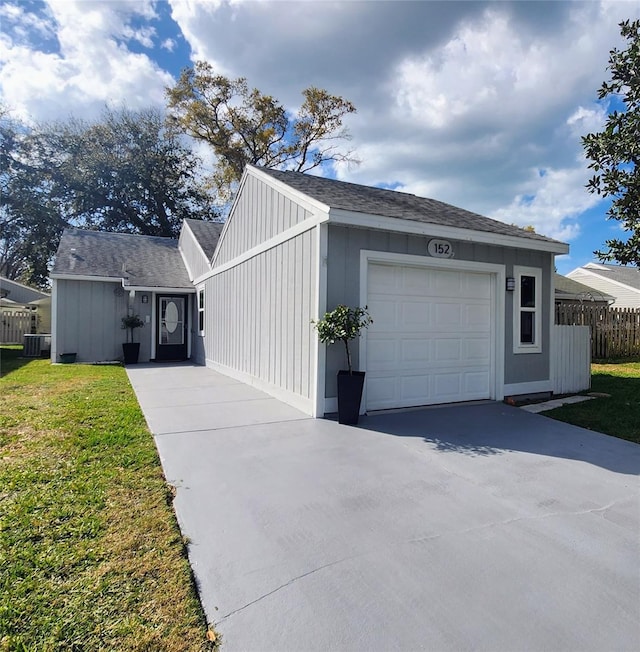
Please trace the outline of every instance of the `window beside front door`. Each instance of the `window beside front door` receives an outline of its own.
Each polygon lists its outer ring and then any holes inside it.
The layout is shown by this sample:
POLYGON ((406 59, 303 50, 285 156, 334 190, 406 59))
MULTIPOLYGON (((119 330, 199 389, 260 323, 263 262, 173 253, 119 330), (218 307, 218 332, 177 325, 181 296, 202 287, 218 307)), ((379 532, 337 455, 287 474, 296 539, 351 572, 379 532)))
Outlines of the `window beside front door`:
POLYGON ((515 281, 513 326, 514 338, 513 347, 514 353, 538 353, 542 351, 542 323, 541 288, 542 276, 540 268, 533 268, 514 266, 514 273, 515 281))
POLYGON ((204 335, 205 323, 205 291, 203 287, 198 290, 198 325, 199 335, 204 335))

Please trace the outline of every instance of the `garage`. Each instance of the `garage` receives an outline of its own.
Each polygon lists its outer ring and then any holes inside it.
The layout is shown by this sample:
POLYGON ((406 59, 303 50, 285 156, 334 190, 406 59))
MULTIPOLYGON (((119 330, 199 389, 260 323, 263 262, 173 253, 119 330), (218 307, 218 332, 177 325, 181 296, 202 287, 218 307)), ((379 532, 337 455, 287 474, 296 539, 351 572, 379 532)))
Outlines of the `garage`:
POLYGON ((404 265, 369 262, 367 270, 367 304, 374 321, 366 334, 366 410, 376 410, 494 398, 495 374, 495 320, 494 275, 486 272, 456 268, 452 266, 442 267, 404 265))

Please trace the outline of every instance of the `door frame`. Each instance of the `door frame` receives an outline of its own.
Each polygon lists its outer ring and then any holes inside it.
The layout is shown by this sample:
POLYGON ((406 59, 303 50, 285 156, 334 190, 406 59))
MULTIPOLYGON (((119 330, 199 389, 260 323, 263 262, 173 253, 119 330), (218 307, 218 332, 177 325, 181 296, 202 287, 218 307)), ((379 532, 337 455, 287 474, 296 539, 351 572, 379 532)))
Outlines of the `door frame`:
POLYGON ((192 302, 191 298, 192 294, 181 291, 173 292, 169 290, 152 292, 152 323, 151 360, 162 362, 161 360, 157 360, 157 356, 159 344, 159 330, 160 319, 159 308, 160 298, 165 297, 180 297, 185 299, 185 316, 184 320, 186 353, 185 361, 191 358, 191 308, 192 302))
MULTIPOLYGON (((400 266, 422 267, 452 271, 463 271, 490 274, 492 279, 492 303, 494 307, 494 321, 492 325, 494 333, 493 349, 494 353, 491 363, 491 375, 493 380, 490 394, 491 400, 502 400, 504 396, 505 320, 505 292, 506 274, 505 265, 500 264, 442 258, 368 250, 360 250, 360 306, 366 306, 368 298, 368 269, 370 263, 379 263, 400 266)), ((359 341, 359 368, 366 373, 367 353, 367 329, 363 329, 359 341)), ((365 379, 361 409, 361 414, 366 413, 367 397, 367 383, 365 379)))

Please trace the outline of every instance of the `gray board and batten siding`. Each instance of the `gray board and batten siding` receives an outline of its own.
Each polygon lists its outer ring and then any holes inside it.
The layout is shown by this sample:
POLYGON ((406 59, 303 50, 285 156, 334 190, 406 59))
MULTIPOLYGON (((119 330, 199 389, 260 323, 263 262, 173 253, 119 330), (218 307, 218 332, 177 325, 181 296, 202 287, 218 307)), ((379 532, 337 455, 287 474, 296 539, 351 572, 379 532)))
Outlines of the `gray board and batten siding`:
POLYGON ((191 220, 186 220, 180 234, 178 246, 184 260, 191 282, 200 276, 207 273, 211 268, 210 261, 205 252, 202 246, 194 234, 190 224, 191 220))
MULTIPOLYGON (((550 276, 554 257, 550 253, 462 241, 451 240, 457 260, 504 265, 506 276, 512 276, 514 265, 538 268, 542 271, 542 337, 543 347, 541 353, 513 354, 513 292, 505 292, 504 349, 504 385, 548 380, 550 376, 550 276)), ((329 309, 340 303, 348 305, 359 305, 361 300, 360 275, 360 251, 364 250, 423 256, 428 262, 427 247, 431 237, 377 230, 346 227, 330 224, 328 235, 327 270, 327 305, 329 309)), ((327 349, 326 360, 325 395, 329 399, 336 396, 336 374, 344 365, 344 352, 340 347, 334 346, 327 349)), ((352 345, 354 368, 360 368, 358 340, 352 345)))
MULTIPOLYGON (((58 355, 65 353, 77 353, 77 362, 100 362, 117 360, 122 357, 122 343, 127 341, 127 331, 123 330, 121 320, 128 312, 129 304, 128 292, 124 291, 120 280, 108 281, 97 281, 56 279, 56 301, 57 323, 64 324, 64 328, 58 328, 56 335, 56 349, 54 362, 58 361, 58 355)), ((151 355, 150 322, 135 331, 133 340, 141 343, 139 361, 148 361, 151 355)), ((133 305, 133 311, 145 321, 148 315, 151 320, 151 303, 142 304, 140 295, 136 295, 133 305)))
POLYGON ((211 274, 197 283, 197 287, 205 287, 205 326, 203 346, 198 350, 202 356, 206 350, 205 363, 211 367, 267 390, 310 414, 315 410, 315 401, 317 345, 311 321, 317 317, 317 278, 318 274, 317 225, 299 226, 313 214, 258 178, 247 175, 221 236, 211 274), (297 226, 301 232, 286 234, 287 230, 297 226))
POLYGON ((279 234, 311 217, 311 213, 298 203, 292 201, 277 190, 255 176, 247 175, 239 191, 225 228, 222 233, 214 261, 215 266, 224 264, 279 234))

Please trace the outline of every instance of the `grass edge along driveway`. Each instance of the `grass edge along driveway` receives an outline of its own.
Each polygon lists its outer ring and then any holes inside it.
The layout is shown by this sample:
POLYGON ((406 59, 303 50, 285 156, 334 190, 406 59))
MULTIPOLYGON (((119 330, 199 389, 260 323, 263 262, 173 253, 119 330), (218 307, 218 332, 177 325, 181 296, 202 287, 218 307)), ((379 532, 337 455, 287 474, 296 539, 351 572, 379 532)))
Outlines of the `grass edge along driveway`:
POLYGON ((640 361, 622 361, 609 363, 592 363, 592 386, 590 391, 609 395, 580 403, 569 405, 541 413, 546 416, 575 425, 640 444, 640 361))
POLYGON ((214 632, 208 631, 171 503, 171 492, 164 479, 156 449, 122 366, 53 365, 47 360, 20 360, 17 348, 0 348, 0 650, 201 650, 214 649, 214 632))

